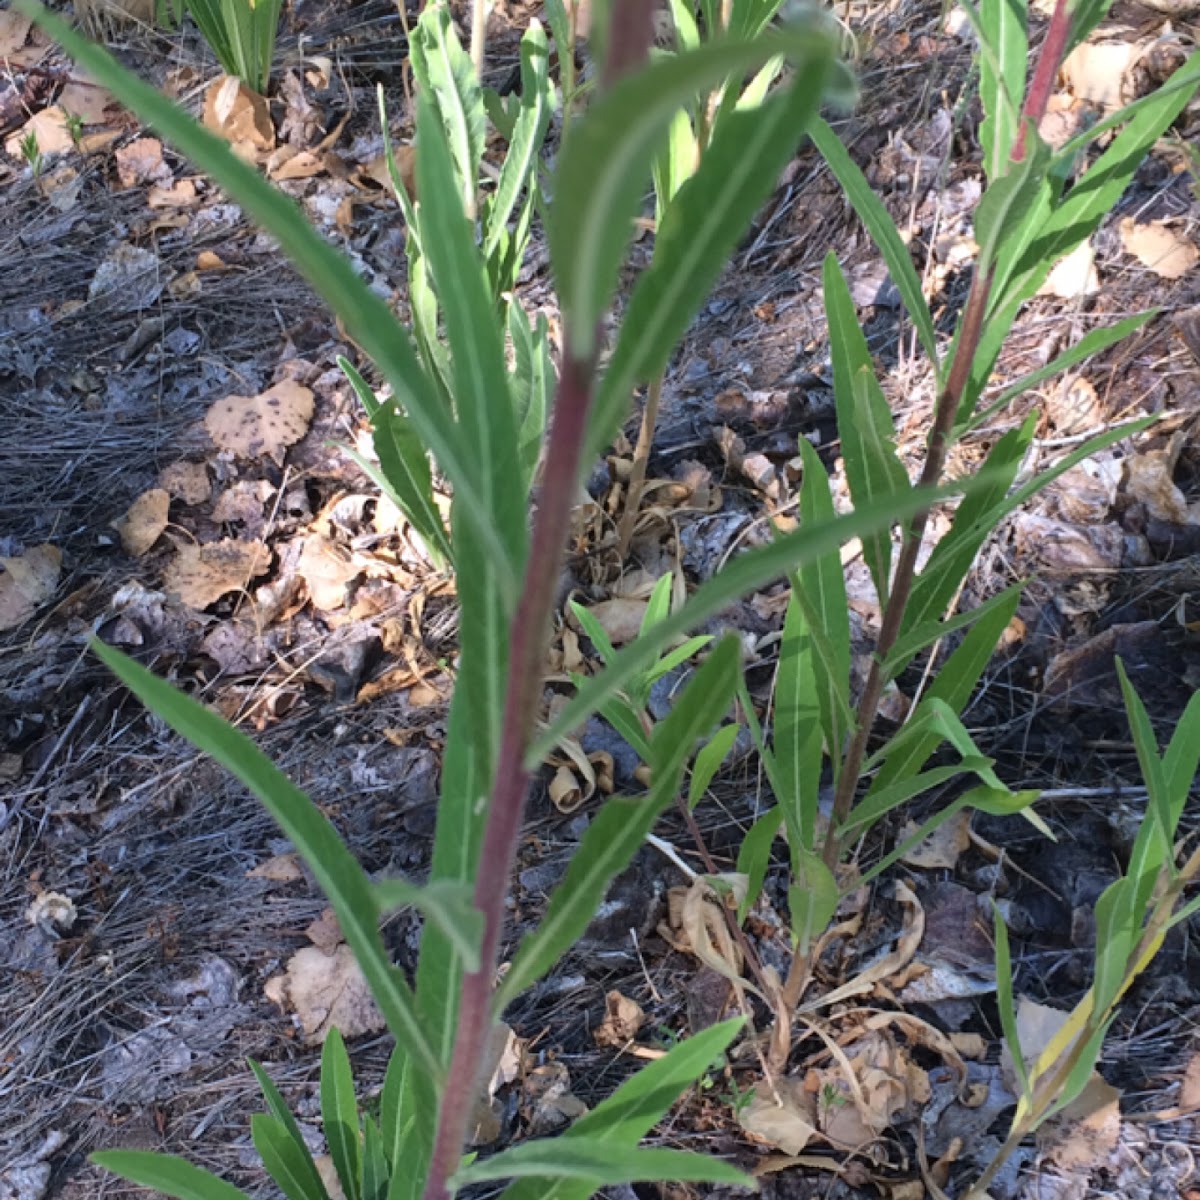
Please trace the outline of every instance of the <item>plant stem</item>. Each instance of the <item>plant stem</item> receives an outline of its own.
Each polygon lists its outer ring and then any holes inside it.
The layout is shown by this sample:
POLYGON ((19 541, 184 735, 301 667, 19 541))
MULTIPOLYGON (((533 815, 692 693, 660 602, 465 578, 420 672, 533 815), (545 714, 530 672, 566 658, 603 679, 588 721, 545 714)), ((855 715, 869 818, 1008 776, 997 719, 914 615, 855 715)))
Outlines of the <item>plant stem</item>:
MULTIPOLYGON (((454 1048, 439 1111, 437 1132, 423 1200, 450 1200, 449 1180, 459 1165, 490 1027, 493 985, 506 913, 505 901, 516 855, 529 780, 524 760, 540 704, 550 621, 576 493, 594 383, 594 358, 576 356, 569 327, 546 451, 542 486, 522 588, 510 626, 510 655, 501 736, 474 891, 474 903, 485 919, 478 971, 462 976, 454 1048)), ((640 0, 613 0, 607 82, 646 58, 653 35, 649 7, 640 0)), ((485 0, 476 0, 476 15, 485 12, 485 0)))
POLYGON ((486 46, 487 0, 474 0, 472 14, 471 37, 471 58, 476 76, 482 82, 485 60, 486 46))
MULTIPOLYGON (((868 678, 856 712, 856 729, 846 754, 835 795, 830 827, 824 846, 824 861, 833 870, 840 856, 841 843, 838 831, 849 815, 862 770, 868 744, 886 682, 884 665, 898 638, 915 577, 918 554, 931 510, 928 506, 917 513, 905 533, 868 678)), ((992 280, 990 275, 975 275, 967 300, 953 360, 947 380, 938 398, 925 461, 917 487, 937 487, 944 469, 953 427, 970 375, 971 367, 982 333, 992 280)))
POLYGON ((623 560, 632 540, 647 470, 648 460, 654 437, 664 381, 660 373, 649 383, 630 476, 626 490, 624 508, 618 529, 617 550, 619 557, 623 560))
POLYGON ((489 1031, 492 988, 506 912, 505 902, 520 832, 529 777, 523 761, 538 710, 544 671, 548 628, 574 501, 593 385, 593 362, 566 358, 559 381, 540 498, 524 582, 511 625, 511 653, 499 754, 474 891, 474 904, 486 918, 478 971, 463 976, 453 1057, 449 1069, 425 1200, 447 1200, 447 1181, 459 1163, 469 1115, 476 1098, 477 1076, 489 1031))
POLYGON ((1017 134, 1011 157, 1014 163, 1024 159, 1026 122, 1032 121, 1036 129, 1045 115, 1061 62, 1065 55, 1071 24, 1068 0, 1057 0, 1039 56, 1034 76, 1030 84, 1022 112, 1023 119, 1017 134))

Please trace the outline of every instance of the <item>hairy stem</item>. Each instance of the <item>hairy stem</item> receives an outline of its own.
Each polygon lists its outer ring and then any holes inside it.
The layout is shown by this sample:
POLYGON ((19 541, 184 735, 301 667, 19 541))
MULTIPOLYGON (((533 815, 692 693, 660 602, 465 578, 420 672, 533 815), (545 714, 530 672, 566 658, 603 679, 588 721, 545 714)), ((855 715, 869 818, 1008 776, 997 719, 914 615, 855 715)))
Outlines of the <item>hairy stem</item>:
POLYGON ((1034 76, 1030 84, 1022 112, 1023 120, 1017 134, 1011 157, 1014 163, 1024 159, 1026 122, 1032 121, 1036 129, 1045 115, 1059 69, 1065 55, 1071 24, 1068 0, 1057 0, 1039 56, 1034 76))

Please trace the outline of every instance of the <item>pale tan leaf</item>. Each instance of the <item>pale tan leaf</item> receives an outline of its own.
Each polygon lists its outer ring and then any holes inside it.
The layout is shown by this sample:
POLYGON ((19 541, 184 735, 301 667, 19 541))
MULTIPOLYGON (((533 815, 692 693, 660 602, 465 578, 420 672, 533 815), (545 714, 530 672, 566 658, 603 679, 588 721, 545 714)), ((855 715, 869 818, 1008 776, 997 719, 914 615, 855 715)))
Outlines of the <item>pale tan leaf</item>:
POLYGON ((275 132, 267 102, 239 79, 229 76, 222 76, 215 80, 206 91, 203 118, 204 124, 211 130, 229 141, 237 155, 253 162, 273 149, 275 144, 275 132))
MULTIPOLYGON (((903 856, 901 861, 908 865, 925 869, 953 869, 957 864, 959 857, 970 846, 970 832, 971 812, 962 810, 945 821, 926 838, 903 856)), ((909 820, 901 831, 899 840, 903 841, 914 834, 918 827, 917 822, 909 820)))
POLYGON ((1185 1111, 1190 1111, 1200 1108, 1200 1051, 1191 1057, 1185 1069, 1181 1082, 1178 1103, 1178 1107, 1185 1111))
POLYGON ((162 143, 155 137, 140 137, 114 151, 118 180, 122 188, 131 188, 140 184, 164 184, 171 180, 172 173, 162 156, 162 143))
POLYGON ((110 108, 117 110, 117 103, 108 91, 91 81, 76 66, 72 79, 66 83, 58 97, 58 104, 68 114, 79 119, 84 125, 95 125, 104 121, 110 108))
POLYGON ((290 380, 284 380, 256 397, 232 395, 214 404, 206 414, 205 425, 214 442, 219 448, 246 459, 267 453, 280 463, 283 451, 301 439, 307 431, 313 415, 313 394, 310 389, 290 380))
POLYGON ((49 156, 70 151, 74 144, 68 126, 65 113, 61 107, 55 105, 46 108, 35 114, 19 129, 8 138, 5 144, 6 153, 14 159, 23 160, 22 142, 32 135, 36 140, 38 149, 42 155, 49 156))
POLYGON ((48 543, 28 549, 22 556, 0 557, 0 565, 3 569, 0 579, 0 632, 16 628, 35 614, 36 610, 53 597, 61 574, 62 555, 59 549, 48 543))
POLYGON ((618 647, 634 641, 637 637, 648 606, 646 600, 638 599, 612 598, 590 607, 589 612, 599 623, 614 646, 618 647))
POLYGON ((273 553, 263 542, 226 539, 220 542, 204 545, 185 545, 180 547, 175 558, 164 571, 164 589, 178 596, 181 602, 194 609, 204 609, 226 594, 244 589, 252 579, 265 574, 271 565, 273 553))
POLYGON ((1069 254, 1057 262, 1038 291, 1038 295, 1072 300, 1093 294, 1099 290, 1099 278, 1095 263, 1094 251, 1090 241, 1085 240, 1069 254))
POLYGON ((1174 446, 1167 450, 1155 450, 1133 455, 1126 462, 1126 490, 1135 499, 1144 505, 1149 516, 1162 521, 1184 524, 1189 522, 1189 512, 1186 497, 1173 478, 1177 460, 1177 451, 1174 446))
POLYGON ((159 485, 187 506, 195 506, 209 499, 211 492, 211 487, 206 466, 202 463, 180 461, 165 467, 159 476, 159 485))
POLYGON ((350 554, 333 540, 317 534, 306 537, 296 571, 304 580, 313 606, 322 611, 331 611, 344 606, 348 585, 361 574, 361 568, 355 564, 350 554))
POLYGON ((738 1109, 737 1118, 743 1130, 756 1140, 778 1148, 790 1155, 800 1154, 816 1134, 816 1097, 806 1090, 803 1081, 789 1077, 777 1079, 774 1090, 765 1084, 758 1085, 748 1103, 738 1109))
POLYGON ((1124 250, 1163 279, 1176 280, 1189 272, 1200 259, 1200 251, 1192 241, 1165 221, 1154 221, 1144 224, 1136 224, 1132 218, 1124 218, 1120 224, 1120 235, 1124 250))
POLYGON ((1045 1156, 1065 1171, 1092 1171, 1107 1166, 1120 1140, 1121 1123, 1119 1102, 1120 1092, 1094 1072, 1080 1095, 1045 1124, 1037 1134, 1045 1156))
POLYGON ((147 192, 147 205, 153 209, 163 209, 186 208, 195 203, 197 196, 195 183, 189 179, 183 179, 166 186, 152 185, 147 192))
POLYGON ((558 767, 550 782, 548 790, 550 798, 560 813, 568 814, 577 810, 583 801, 583 789, 572 770, 564 764, 558 767))
POLYGON ((267 996, 286 1010, 290 1008, 295 1013, 306 1042, 310 1044, 323 1043, 331 1027, 337 1027, 345 1038, 382 1031, 386 1022, 371 996, 366 980, 349 947, 342 943, 331 956, 314 946, 304 947, 289 959, 285 974, 273 977, 265 987, 267 996))
POLYGON ((29 18, 11 9, 0 10, 0 56, 6 59, 14 56, 25 44, 30 34, 32 23, 29 18))
POLYGON ((150 550, 167 527, 170 493, 162 488, 154 488, 140 495, 129 508, 125 515, 112 523, 119 535, 124 551, 133 557, 140 557, 150 550))
POLYGON ((247 878, 259 878, 274 882, 293 882, 303 880, 305 876, 298 855, 295 851, 273 856, 245 873, 247 878))
POLYGON ((1076 98, 1110 110, 1118 108, 1124 103, 1123 94, 1124 81, 1138 54, 1138 47, 1130 41, 1107 40, 1099 42, 1085 42, 1076 47, 1063 62, 1062 73, 1071 91, 1076 98))

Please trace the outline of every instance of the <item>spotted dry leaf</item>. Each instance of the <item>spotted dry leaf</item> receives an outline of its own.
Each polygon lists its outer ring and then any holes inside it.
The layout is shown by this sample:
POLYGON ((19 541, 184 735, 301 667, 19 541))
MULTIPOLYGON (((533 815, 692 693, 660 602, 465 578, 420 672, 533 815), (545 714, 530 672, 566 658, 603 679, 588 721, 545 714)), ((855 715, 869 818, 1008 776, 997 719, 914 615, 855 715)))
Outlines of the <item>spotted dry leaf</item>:
POLYGON ((174 560, 168 565, 164 574, 164 590, 178 596, 181 602, 194 609, 204 609, 226 594, 244 589, 252 579, 266 573, 272 562, 272 552, 263 542, 226 539, 218 543, 181 546, 174 560))
POLYGON ((56 590, 61 572, 62 555, 59 549, 48 543, 28 549, 23 556, 0 557, 0 567, 4 568, 0 576, 0 631, 16 628, 32 617, 38 608, 52 598, 56 590))
POLYGON ((150 550, 167 526, 170 495, 164 488, 154 488, 140 495, 134 502, 124 516, 111 523, 119 535, 124 551, 134 557, 140 557, 150 550))
POLYGON ((211 488, 206 466, 202 463, 179 461, 164 468, 159 477, 159 486, 187 506, 199 505, 210 498, 211 488))
POLYGON ((284 380, 255 397, 229 396, 211 406, 205 418, 206 428, 217 447, 245 459, 267 454, 281 463, 283 451, 301 439, 308 430, 313 414, 313 394, 311 390, 291 380, 284 380))

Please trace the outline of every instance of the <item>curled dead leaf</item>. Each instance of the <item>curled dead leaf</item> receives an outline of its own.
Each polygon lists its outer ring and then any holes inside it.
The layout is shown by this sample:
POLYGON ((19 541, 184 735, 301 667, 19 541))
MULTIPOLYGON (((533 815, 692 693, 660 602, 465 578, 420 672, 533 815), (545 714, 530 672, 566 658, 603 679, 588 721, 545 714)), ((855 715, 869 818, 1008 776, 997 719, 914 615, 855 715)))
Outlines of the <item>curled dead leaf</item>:
POLYGON ((348 551, 331 539, 314 533, 305 539, 297 570, 305 582, 313 606, 322 611, 331 611, 344 606, 348 585, 361 574, 362 568, 356 564, 348 551))
POLYGON ((205 426, 217 447, 245 459, 267 454, 281 463, 283 451, 301 439, 308 430, 313 414, 313 392, 292 380, 284 380, 255 397, 231 395, 215 403, 206 414, 205 426))
POLYGON ((606 1014, 600 1025, 592 1032, 596 1045, 617 1048, 623 1047, 634 1039, 645 1021, 645 1015, 640 1005, 617 990, 612 990, 606 994, 606 1014))
POLYGON ((154 488, 140 495, 134 502, 124 516, 111 523, 119 535, 124 550, 133 557, 140 557, 150 550, 167 527, 170 493, 162 488, 154 488))
POLYGON ((777 1147, 790 1155, 800 1154, 817 1133, 816 1122, 817 1101, 815 1095, 807 1090, 802 1080, 786 1077, 777 1080, 774 1089, 762 1084, 755 1087, 753 1097, 737 1111, 737 1119, 743 1130, 755 1140, 777 1147))
POLYGON ((222 76, 212 82, 205 93, 203 122, 206 127, 227 140, 238 156, 255 163, 260 156, 269 153, 275 145, 275 132, 267 101, 238 78, 230 76, 222 76))

